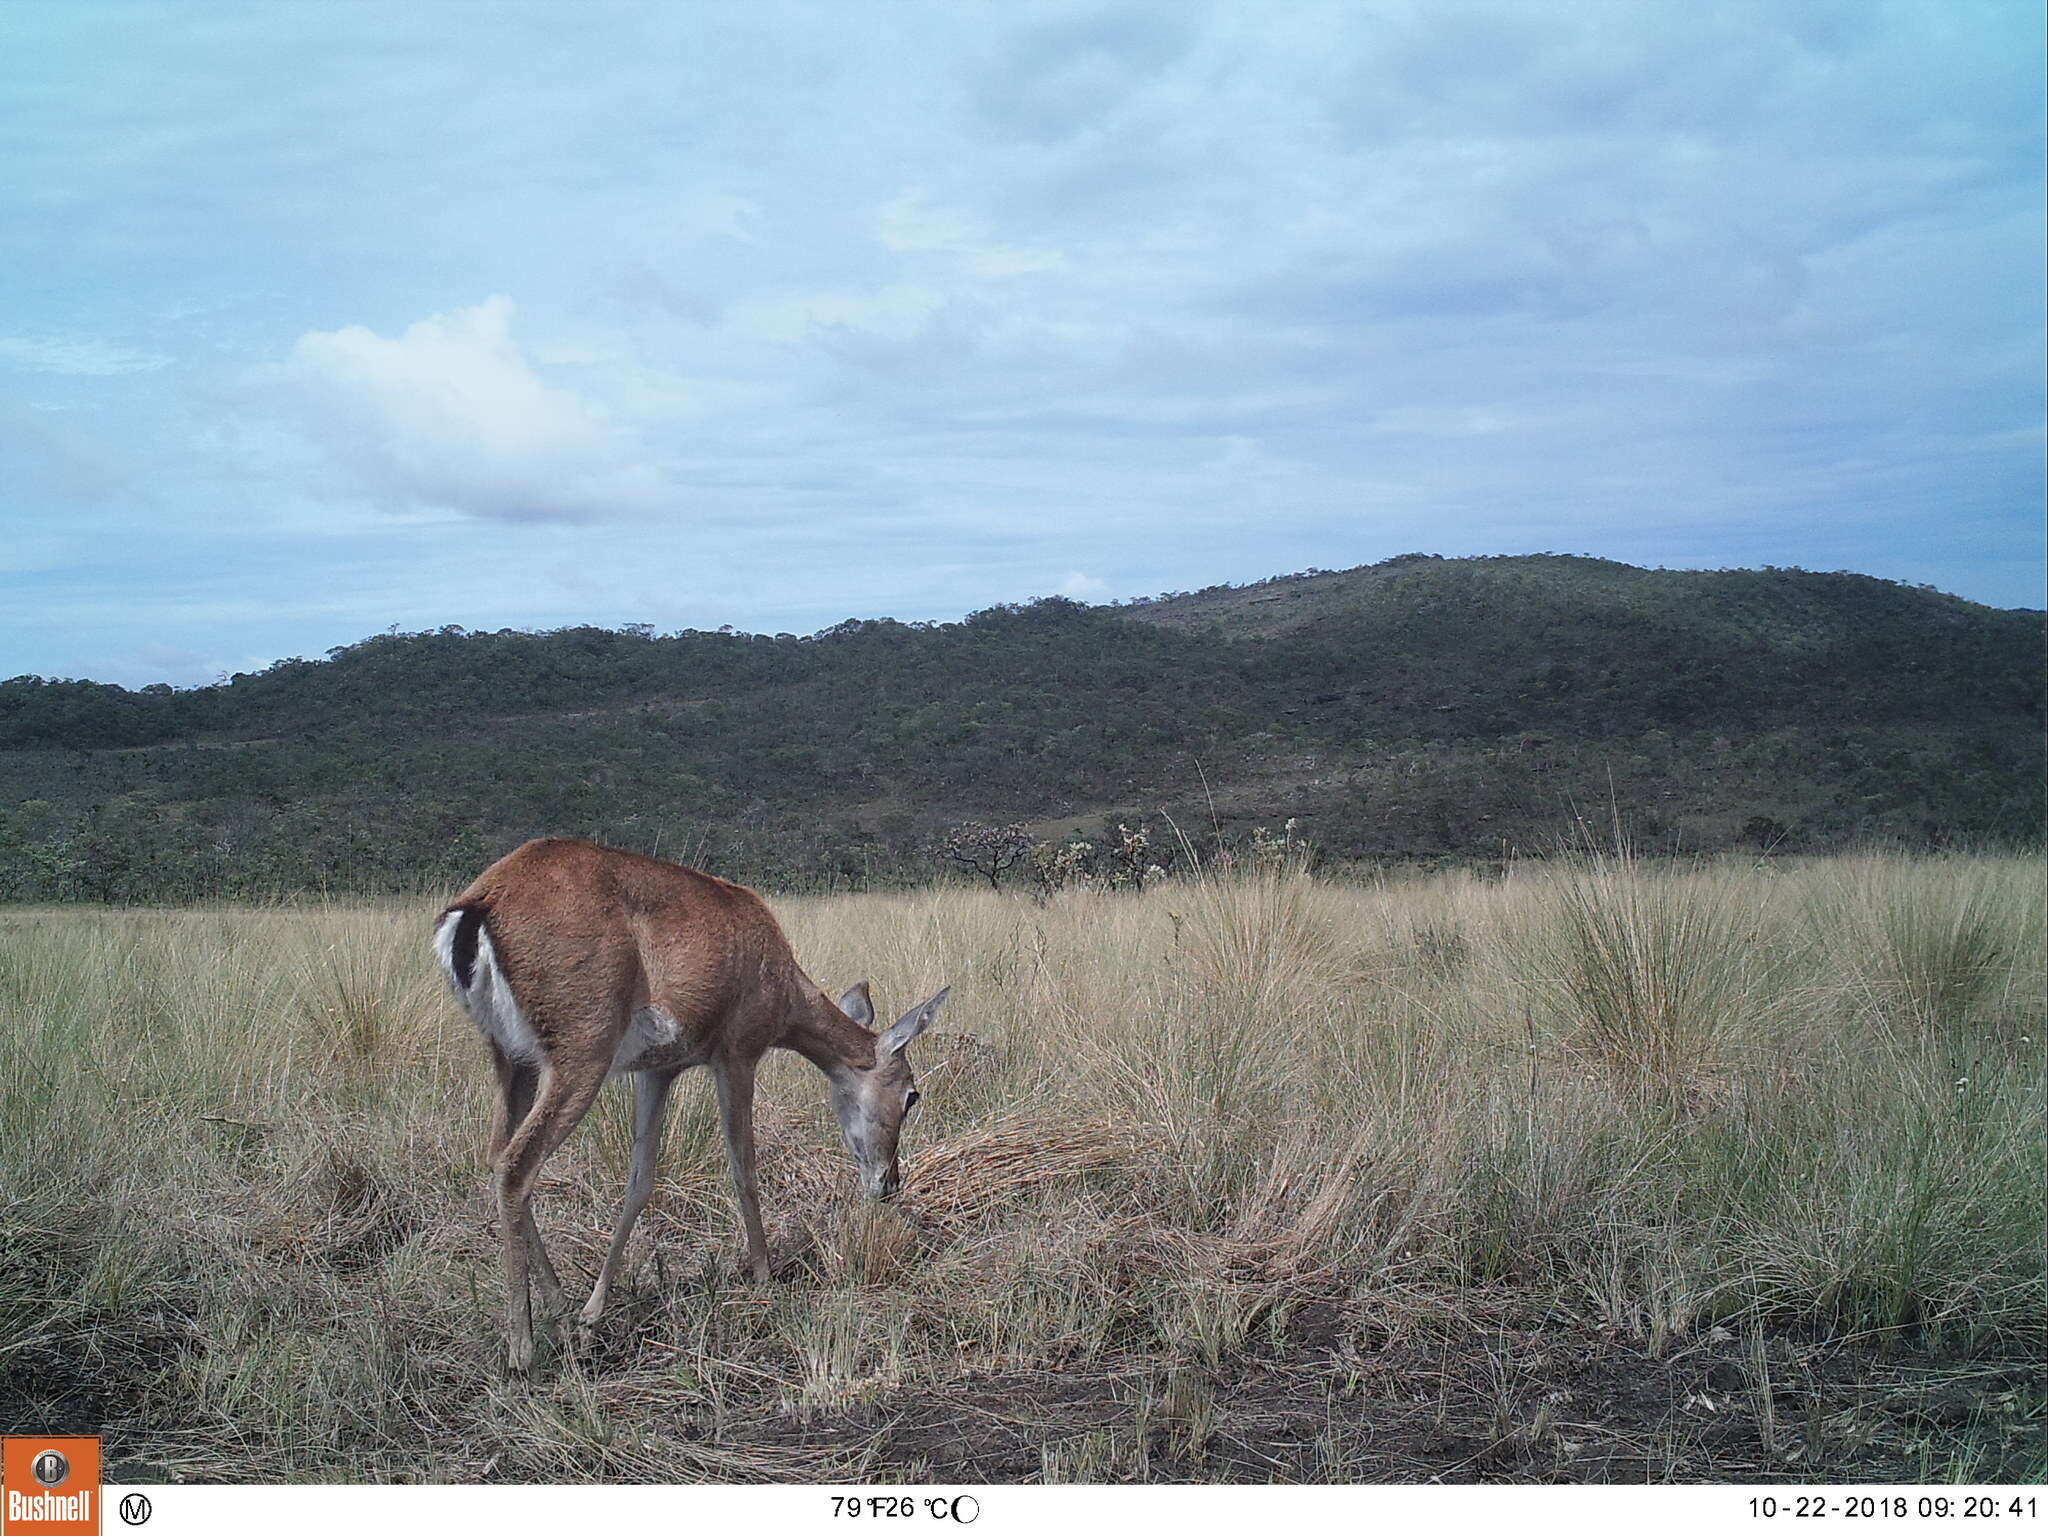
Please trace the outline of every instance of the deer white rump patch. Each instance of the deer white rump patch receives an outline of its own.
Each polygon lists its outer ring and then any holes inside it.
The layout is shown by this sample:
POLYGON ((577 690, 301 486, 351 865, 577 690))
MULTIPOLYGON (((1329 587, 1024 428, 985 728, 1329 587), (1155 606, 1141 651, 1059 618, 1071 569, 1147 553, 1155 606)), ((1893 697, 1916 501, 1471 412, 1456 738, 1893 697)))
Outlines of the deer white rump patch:
POLYGON ((469 987, 464 989, 453 957, 456 929, 465 914, 459 910, 448 913, 436 927, 432 945, 445 976, 477 1026, 511 1059, 539 1065, 546 1054, 519 1006, 495 952, 487 926, 479 925, 476 936, 477 948, 469 987))

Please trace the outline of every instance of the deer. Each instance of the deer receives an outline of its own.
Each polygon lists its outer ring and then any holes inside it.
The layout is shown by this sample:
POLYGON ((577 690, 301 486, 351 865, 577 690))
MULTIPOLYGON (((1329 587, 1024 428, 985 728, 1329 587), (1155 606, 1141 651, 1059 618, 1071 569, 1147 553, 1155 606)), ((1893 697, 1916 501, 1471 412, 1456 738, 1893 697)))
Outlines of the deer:
POLYGON ((628 1181, 608 1249, 578 1321, 587 1327, 599 1320, 631 1232, 652 1192, 668 1093, 680 1072, 702 1065, 711 1073, 753 1281, 770 1281, 769 1253, 760 1212, 753 1113, 756 1067, 770 1048, 793 1050, 821 1071, 863 1194, 871 1200, 892 1200, 902 1187, 897 1148, 904 1121, 920 1097, 904 1049, 931 1025, 951 991, 945 986, 879 1032, 866 980, 832 1000, 805 974, 764 900, 746 887, 671 862, 571 839, 545 838, 527 842, 486 869, 436 920, 431 943, 442 972, 488 1046, 500 1096, 489 1142, 504 1261, 508 1369, 523 1376, 534 1360, 532 1285, 554 1315, 564 1312, 563 1286, 531 1214, 532 1196, 541 1165, 575 1130, 607 1082, 628 1075, 632 1092, 632 1146, 628 1181))

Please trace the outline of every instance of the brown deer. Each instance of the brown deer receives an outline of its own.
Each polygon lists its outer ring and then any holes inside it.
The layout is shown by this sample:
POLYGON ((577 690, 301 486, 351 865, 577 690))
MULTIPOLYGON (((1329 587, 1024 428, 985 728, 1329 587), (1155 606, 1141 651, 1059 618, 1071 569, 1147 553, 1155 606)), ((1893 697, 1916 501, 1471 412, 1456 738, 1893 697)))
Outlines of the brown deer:
POLYGON ((574 1130, 607 1080, 629 1072, 633 1081, 633 1142, 629 1181, 609 1249, 579 1319, 594 1323, 652 1187, 667 1095, 678 1073, 705 1064, 713 1076, 753 1277, 767 1282, 770 1267, 759 1207, 752 1108, 757 1063, 772 1046, 794 1050, 820 1068, 866 1196, 888 1200, 901 1187, 897 1149, 903 1119, 919 1098, 903 1049, 931 1024, 950 989, 942 989, 877 1035, 866 981, 830 1001, 800 968, 779 926, 760 898, 744 887, 664 861, 572 840, 544 839, 527 843, 488 868, 437 920, 433 944, 443 972, 489 1044, 502 1101, 491 1142, 504 1252, 509 1367, 524 1373, 533 1356, 530 1275, 537 1278, 548 1308, 562 1310, 562 1286, 530 1213, 531 1196, 541 1164, 574 1130))

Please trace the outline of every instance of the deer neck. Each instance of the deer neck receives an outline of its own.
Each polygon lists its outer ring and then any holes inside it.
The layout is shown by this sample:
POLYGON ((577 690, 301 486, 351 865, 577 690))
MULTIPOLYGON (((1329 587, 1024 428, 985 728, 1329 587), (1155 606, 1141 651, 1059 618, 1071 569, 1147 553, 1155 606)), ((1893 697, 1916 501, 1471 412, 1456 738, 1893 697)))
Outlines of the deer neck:
POLYGON ((875 1066, 875 1035, 850 1019, 823 994, 812 991, 795 1015, 780 1044, 805 1057, 828 1078, 836 1082, 850 1072, 867 1072, 875 1066))

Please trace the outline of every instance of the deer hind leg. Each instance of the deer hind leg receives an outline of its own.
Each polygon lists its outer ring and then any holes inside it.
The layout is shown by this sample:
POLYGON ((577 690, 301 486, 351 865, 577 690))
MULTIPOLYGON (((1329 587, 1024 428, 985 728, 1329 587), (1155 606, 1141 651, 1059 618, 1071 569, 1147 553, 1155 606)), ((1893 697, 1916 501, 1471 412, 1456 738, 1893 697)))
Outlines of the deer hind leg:
MULTIPOLYGON (((501 1095, 501 1108, 494 1125, 490 1147, 490 1159, 495 1167, 515 1131, 524 1123, 531 1111, 540 1074, 536 1064, 508 1057, 493 1040, 491 1050, 501 1095)), ((544 1307, 557 1314, 565 1309, 563 1286, 543 1243, 529 1206, 525 1212, 522 1228, 532 1262, 533 1278, 538 1282, 544 1307)))
POLYGON ((505 1271, 509 1370, 522 1374, 531 1367, 533 1349, 529 1258, 538 1255, 543 1273, 553 1273, 530 1212, 531 1195, 541 1164, 568 1136, 588 1110, 605 1078, 604 1061, 587 1070, 561 1070, 551 1064, 541 1069, 535 1100, 529 1113, 511 1133, 496 1162, 505 1271))
POLYGON ((630 1234, 651 1194, 663 1131, 665 1102, 678 1071, 641 1070, 633 1073, 633 1143, 628 1184, 611 1242, 590 1296, 579 1315, 581 1323, 593 1324, 603 1311, 610 1284, 621 1261, 630 1234))
POLYGON ((754 1063, 721 1058, 712 1064, 724 1135, 746 1237, 748 1259, 755 1281, 765 1284, 770 1279, 768 1251, 760 1213, 753 1120, 754 1063))

